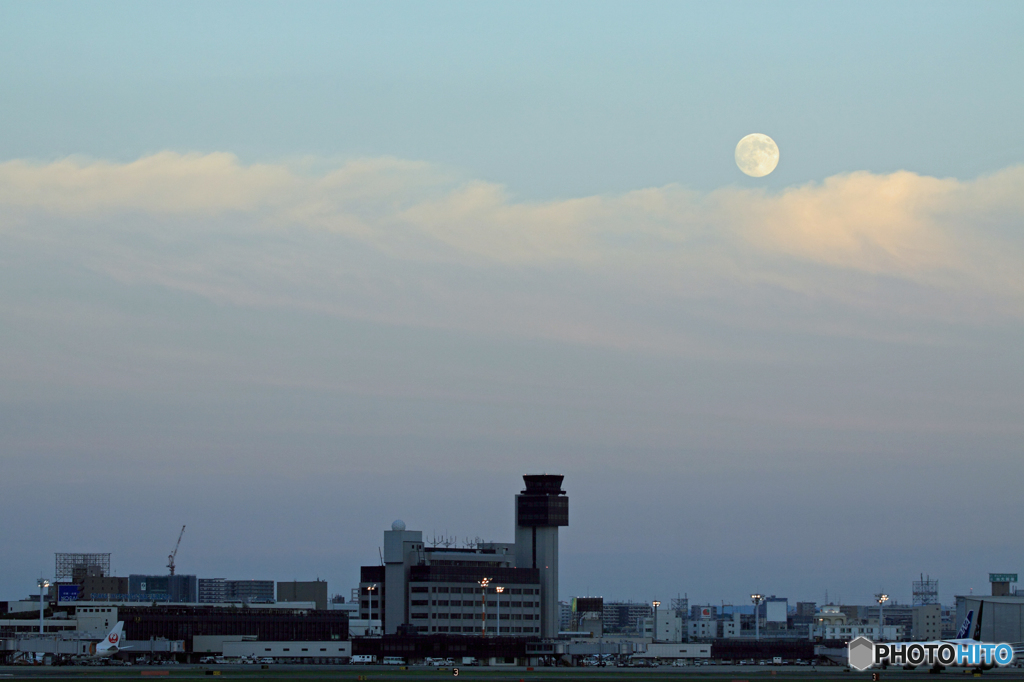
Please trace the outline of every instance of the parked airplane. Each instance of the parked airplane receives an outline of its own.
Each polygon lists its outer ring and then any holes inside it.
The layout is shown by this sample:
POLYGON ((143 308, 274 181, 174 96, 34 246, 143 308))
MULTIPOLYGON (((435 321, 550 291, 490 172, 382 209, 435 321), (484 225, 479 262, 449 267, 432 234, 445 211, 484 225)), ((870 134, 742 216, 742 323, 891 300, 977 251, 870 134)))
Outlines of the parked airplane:
MULTIPOLYGON (((974 610, 969 610, 955 638, 930 642, 924 644, 952 644, 956 646, 977 644, 980 640, 981 626, 981 620, 984 608, 984 601, 979 605, 977 621, 974 620, 974 610)), ((971 668, 978 673, 995 667, 995 663, 967 664, 953 663, 950 667, 964 667, 971 668)), ((1024 643, 1016 643, 1010 645, 1013 651, 1015 661, 1024 654, 1024 643)), ((946 666, 935 662, 931 669, 937 672, 943 670, 946 666)), ((909 664, 902 667, 909 670, 917 667, 909 664)))
POLYGON ((81 656, 75 656, 74 659, 82 660, 108 659, 121 651, 130 648, 122 644, 124 640, 123 630, 124 622, 119 620, 112 630, 107 634, 105 638, 96 643, 90 644, 88 653, 81 656))
POLYGON ((114 655, 121 650, 129 647, 122 646, 123 634, 123 621, 118 621, 104 640, 95 645, 94 655, 98 657, 109 657, 114 655))

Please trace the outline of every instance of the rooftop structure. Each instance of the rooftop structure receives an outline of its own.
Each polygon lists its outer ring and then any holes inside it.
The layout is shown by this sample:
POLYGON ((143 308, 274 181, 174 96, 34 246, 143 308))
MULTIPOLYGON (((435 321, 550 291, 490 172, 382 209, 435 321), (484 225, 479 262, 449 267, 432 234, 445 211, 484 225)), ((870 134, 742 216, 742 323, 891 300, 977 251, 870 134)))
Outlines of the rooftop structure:
POLYGON ((55 582, 72 582, 80 584, 81 580, 86 576, 105 577, 110 575, 110 553, 56 553, 55 570, 55 582))

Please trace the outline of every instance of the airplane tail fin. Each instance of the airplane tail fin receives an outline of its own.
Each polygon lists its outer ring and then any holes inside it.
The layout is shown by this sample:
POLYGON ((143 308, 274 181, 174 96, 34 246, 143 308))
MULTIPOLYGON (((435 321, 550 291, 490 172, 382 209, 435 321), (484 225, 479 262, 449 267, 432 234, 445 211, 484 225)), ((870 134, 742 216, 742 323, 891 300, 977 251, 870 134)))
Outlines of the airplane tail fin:
POLYGON ((115 652, 121 648, 121 643, 123 639, 123 621, 118 621, 114 627, 102 642, 99 643, 96 648, 98 652, 114 650, 115 652))
POLYGON ((957 639, 966 639, 971 637, 971 625, 973 621, 974 610, 969 610, 956 636, 957 639))
POLYGON ((978 612, 978 617, 974 625, 974 631, 972 635, 968 635, 973 639, 980 642, 981 627, 982 615, 985 601, 981 601, 978 612))

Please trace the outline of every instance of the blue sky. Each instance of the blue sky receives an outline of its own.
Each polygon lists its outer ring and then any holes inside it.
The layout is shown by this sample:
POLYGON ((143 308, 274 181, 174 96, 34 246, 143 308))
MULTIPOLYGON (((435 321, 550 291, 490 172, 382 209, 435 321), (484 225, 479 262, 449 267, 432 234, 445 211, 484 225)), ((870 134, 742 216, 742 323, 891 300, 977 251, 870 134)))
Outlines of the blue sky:
POLYGON ((784 161, 766 186, 782 187, 856 169, 883 172, 905 169, 936 176, 971 177, 1016 163, 1024 149, 1024 136, 1014 118, 1024 96, 1012 83, 1023 65, 1016 38, 1022 11, 1014 3, 649 3, 642 8, 616 3, 519 3, 503 5, 468 3, 309 4, 296 7, 287 3, 25 3, 5 5, 0 48, 6 96, 0 110, 10 132, 0 142, 3 157, 50 159, 76 154, 127 161, 157 151, 230 151, 246 161, 388 155, 439 163, 503 185, 522 198, 567 197, 677 183, 704 190, 738 182, 729 156, 719 152, 752 130, 769 132, 783 148, 784 161))
POLYGON ((395 517, 423 531, 512 540, 512 499, 525 472, 563 472, 574 510, 563 540, 562 592, 641 600, 687 592, 694 601, 740 601, 753 590, 820 602, 825 592, 864 604, 881 588, 903 601, 921 571, 939 579, 943 598, 983 585, 986 572, 1019 570, 999 523, 1020 516, 1023 386, 1024 250, 1021 7, 1020 3, 388 3, 0 3, 0 449, 5 459, 0 491, 5 569, 0 596, 26 594, 57 551, 112 551, 118 572, 158 572, 184 522, 180 570, 210 577, 328 578, 331 590, 345 594, 395 517), (734 144, 751 131, 772 135, 782 151, 778 170, 763 179, 747 178, 733 164, 734 144))

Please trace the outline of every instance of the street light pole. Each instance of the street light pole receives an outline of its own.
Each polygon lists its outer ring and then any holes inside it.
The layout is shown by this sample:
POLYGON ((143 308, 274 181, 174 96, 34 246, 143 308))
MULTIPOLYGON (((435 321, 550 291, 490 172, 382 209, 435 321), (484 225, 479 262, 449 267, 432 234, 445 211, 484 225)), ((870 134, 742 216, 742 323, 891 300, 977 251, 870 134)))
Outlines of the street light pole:
POLYGON ((482 606, 482 625, 481 636, 486 637, 486 589, 491 579, 485 577, 480 580, 479 583, 481 587, 482 600, 481 604, 482 606))
POLYGON ((653 613, 654 615, 652 633, 652 643, 657 642, 657 610, 661 602, 657 600, 652 601, 653 609, 653 613))
POLYGON ((43 578, 38 578, 38 585, 40 589, 39 610, 40 615, 39 630, 40 635, 44 634, 44 591, 50 584, 48 580, 43 578))
POLYGON ((878 593, 875 597, 879 605, 879 624, 878 641, 884 641, 884 621, 883 608, 884 602, 889 600, 888 594, 878 593))
POLYGON ((754 611, 755 619, 755 640, 759 642, 759 605, 764 599, 763 594, 755 593, 751 595, 751 599, 755 607, 754 611))
POLYGON ((496 586, 495 589, 497 596, 496 595, 497 602, 496 619, 497 623, 496 628, 496 636, 500 636, 500 597, 503 592, 505 588, 502 586, 496 586))

